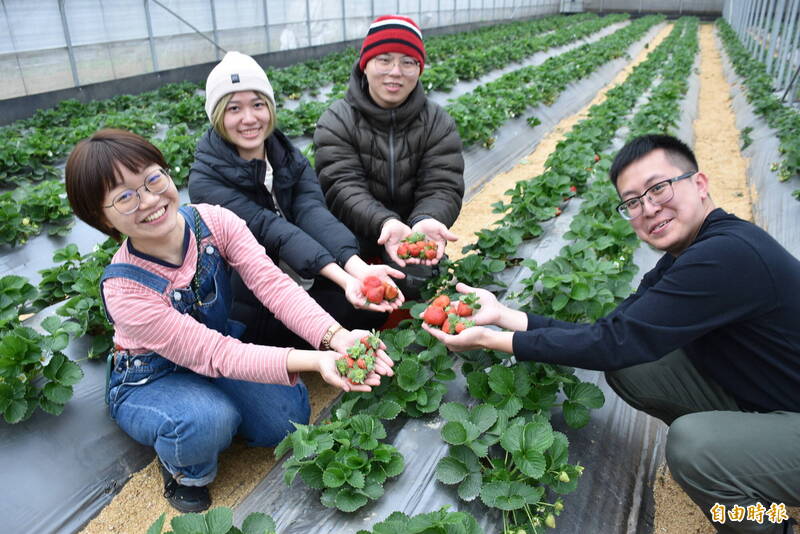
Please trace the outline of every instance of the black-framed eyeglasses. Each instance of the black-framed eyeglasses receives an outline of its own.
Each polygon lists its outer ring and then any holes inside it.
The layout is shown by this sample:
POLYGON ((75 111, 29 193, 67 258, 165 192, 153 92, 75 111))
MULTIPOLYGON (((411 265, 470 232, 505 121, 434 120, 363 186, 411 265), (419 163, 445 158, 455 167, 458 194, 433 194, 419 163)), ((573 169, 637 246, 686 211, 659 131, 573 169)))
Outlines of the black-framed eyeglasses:
POLYGON ((142 186, 136 189, 128 189, 123 191, 114 198, 111 205, 103 206, 103 208, 115 208, 121 215, 128 215, 133 213, 138 209, 141 199, 139 191, 142 187, 152 194, 157 195, 163 194, 169 187, 171 178, 165 169, 159 168, 147 176, 144 180, 142 186))
POLYGON ((673 178, 661 181, 651 186, 647 189, 639 196, 627 199, 618 204, 616 208, 617 212, 626 220, 632 220, 639 216, 642 212, 645 197, 655 206, 661 205, 671 200, 674 196, 674 192, 672 184, 690 177, 699 172, 694 170, 673 178))

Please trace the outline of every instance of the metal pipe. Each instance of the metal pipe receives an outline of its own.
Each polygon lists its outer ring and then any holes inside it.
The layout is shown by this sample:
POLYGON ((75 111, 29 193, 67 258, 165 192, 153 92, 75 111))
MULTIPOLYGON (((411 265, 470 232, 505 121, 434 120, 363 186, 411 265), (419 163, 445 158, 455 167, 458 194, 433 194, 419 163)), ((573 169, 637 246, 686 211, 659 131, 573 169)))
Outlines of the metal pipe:
POLYGON ((784 87, 787 81, 786 78, 791 70, 791 63, 795 49, 790 45, 795 34, 798 10, 798 6, 800 6, 800 0, 793 0, 790 7, 789 24, 785 39, 782 39, 781 54, 779 61, 780 66, 777 77, 777 86, 779 89, 784 87))
POLYGON ((761 39, 762 47, 758 55, 757 59, 765 64, 769 48, 767 42, 769 23, 773 17, 776 0, 769 0, 768 2, 767 13, 763 23, 763 27, 761 31, 761 39))
POLYGON ((308 47, 312 46, 312 42, 310 22, 310 13, 309 0, 305 0, 305 12, 306 18, 305 22, 306 22, 307 37, 308 47))
POLYGON ((217 42, 206 35, 196 27, 190 23, 185 19, 166 6, 158 0, 147 0, 154 3, 166 11, 191 28, 192 30, 211 43, 216 47, 223 52, 228 53, 224 48, 217 44, 217 42))
MULTIPOLYGON (((800 21, 796 25, 793 43, 790 49, 790 53, 789 57, 791 62, 796 56, 796 52, 799 48, 800 44, 800 21)), ((787 87, 787 91, 792 85, 791 81, 787 87)), ((789 70, 794 66, 790 63, 789 70)), ((798 70, 800 70, 800 63, 798 63, 798 70)), ((794 76, 797 77, 797 71, 794 76)))
POLYGON ((758 43, 756 40, 756 34, 758 31, 758 26, 761 22, 761 16, 764 11, 766 11, 767 3, 763 0, 756 2, 756 11, 753 17, 753 21, 748 29, 749 45, 747 49, 754 58, 756 54, 756 47, 758 43))
POLYGON ((341 0, 342 25, 342 40, 347 42, 346 14, 346 4, 345 0, 341 0))
POLYGON ((144 4, 149 43, 151 54, 151 58, 153 66, 153 72, 157 72, 159 70, 156 47, 155 44, 150 9, 149 4, 149 0, 144 0, 144 4))
POLYGON ((20 76, 24 91, 25 95, 29 94, 19 56, 17 44, 12 31, 11 27, 8 23, 10 19, 6 8, 4 0, 0 0, 0 6, 2 6, 4 16, 7 24, 9 35, 12 45, 14 52, 15 59, 20 73, 20 76))
POLYGON ((767 57, 766 69, 769 74, 773 74, 773 69, 774 59, 778 38, 778 32, 779 28, 782 24, 785 6, 785 0, 778 0, 775 11, 773 14, 773 20, 769 50, 767 57))
POLYGON ((65 5, 65 0, 59 0, 58 4, 65 40, 71 68, 74 85, 76 87, 80 87, 80 84, 75 57, 70 37, 68 23, 66 18, 65 5))
POLYGON ((264 22, 266 42, 266 51, 269 52, 271 48, 271 37, 269 27, 270 27, 268 13, 267 0, 262 0, 262 2, 264 13, 264 22))
MULTIPOLYGON (((215 9, 215 4, 214 0, 209 0, 211 10, 212 22, 212 29, 214 37, 214 42, 219 42, 215 9)), ((216 59, 219 61, 221 59, 218 46, 215 50, 216 59)))

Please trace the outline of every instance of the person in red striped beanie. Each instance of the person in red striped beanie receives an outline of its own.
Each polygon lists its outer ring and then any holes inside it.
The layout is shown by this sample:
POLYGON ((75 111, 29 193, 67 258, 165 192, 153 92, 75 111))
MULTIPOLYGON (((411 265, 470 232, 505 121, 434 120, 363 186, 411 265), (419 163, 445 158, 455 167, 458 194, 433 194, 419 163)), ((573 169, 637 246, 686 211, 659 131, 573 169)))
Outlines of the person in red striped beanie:
POLYGON ((406 279, 396 281, 408 299, 419 295, 419 289, 429 278, 438 274, 438 262, 443 256, 446 244, 458 238, 448 230, 460 212, 464 191, 462 145, 455 123, 445 110, 427 98, 419 80, 424 70, 426 55, 421 28, 411 19, 397 14, 377 17, 370 26, 353 69, 345 98, 332 104, 319 120, 314 137, 316 170, 330 210, 358 237, 363 258, 380 257, 386 264, 396 266, 406 274, 406 279), (401 241, 414 233, 421 233, 438 244, 435 257, 427 259, 400 258, 397 252, 401 241))

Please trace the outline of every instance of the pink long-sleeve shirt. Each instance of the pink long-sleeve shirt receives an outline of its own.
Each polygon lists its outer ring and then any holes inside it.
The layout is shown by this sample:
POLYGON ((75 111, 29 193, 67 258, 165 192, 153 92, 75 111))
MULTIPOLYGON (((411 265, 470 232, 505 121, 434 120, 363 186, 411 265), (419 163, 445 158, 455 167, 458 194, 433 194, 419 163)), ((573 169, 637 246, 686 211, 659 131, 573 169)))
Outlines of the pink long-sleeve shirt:
MULTIPOLYGON (((172 266, 152 261, 136 253, 126 240, 112 259, 112 263, 130 263, 167 279, 168 285, 165 292, 160 294, 137 282, 124 278, 111 278, 106 280, 103 287, 105 302, 115 326, 114 343, 135 354, 153 351, 170 360, 199 374, 214 377, 220 376, 263 383, 292 384, 297 378, 287 373, 287 357, 291 348, 264 346, 245 343, 209 328, 189 315, 178 312, 171 304, 169 296, 173 289, 189 287, 195 272, 197 257, 197 248, 193 232, 189 231, 189 239, 182 265, 172 266)), ((199 203, 196 207, 212 234, 201 241, 201 248, 208 244, 216 246, 222 256, 260 300, 281 322, 315 347, 319 346, 325 331, 336 322, 308 294, 274 264, 240 218, 225 208, 199 203)))

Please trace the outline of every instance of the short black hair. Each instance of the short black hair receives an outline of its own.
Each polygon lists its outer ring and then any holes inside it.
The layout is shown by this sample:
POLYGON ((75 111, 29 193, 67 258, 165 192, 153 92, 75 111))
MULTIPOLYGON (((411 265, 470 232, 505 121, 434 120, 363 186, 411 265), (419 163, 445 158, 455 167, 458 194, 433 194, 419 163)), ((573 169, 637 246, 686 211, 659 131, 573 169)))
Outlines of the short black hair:
POLYGON ((663 149, 671 163, 685 172, 696 171, 698 167, 696 158, 689 146, 679 139, 673 136, 660 134, 649 134, 635 138, 626 144, 616 155, 609 172, 610 179, 616 188, 619 175, 626 167, 657 149, 663 149))
POLYGON ((120 167, 124 167, 135 174, 154 164, 164 169, 168 167, 160 150, 142 137, 129 131, 114 129, 101 129, 90 137, 79 142, 69 155, 65 169, 65 186, 69 202, 76 216, 88 224, 118 241, 122 240, 121 233, 108 223, 103 211, 104 196, 121 181, 120 167))

